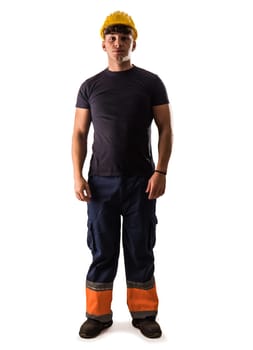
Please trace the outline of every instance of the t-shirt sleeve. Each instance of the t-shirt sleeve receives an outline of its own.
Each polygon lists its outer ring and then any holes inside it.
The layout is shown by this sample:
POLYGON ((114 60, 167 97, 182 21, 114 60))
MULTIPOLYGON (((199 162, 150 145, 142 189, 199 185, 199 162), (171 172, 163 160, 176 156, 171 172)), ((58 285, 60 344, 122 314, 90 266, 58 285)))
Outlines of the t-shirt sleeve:
POLYGON ((166 88, 162 80, 157 76, 155 76, 155 78, 153 82, 152 83, 152 101, 151 99, 152 106, 160 105, 169 103, 169 100, 166 88))
POLYGON ((87 91, 87 86, 86 82, 84 82, 79 89, 76 102, 76 108, 83 108, 88 109, 90 108, 89 99, 87 91))

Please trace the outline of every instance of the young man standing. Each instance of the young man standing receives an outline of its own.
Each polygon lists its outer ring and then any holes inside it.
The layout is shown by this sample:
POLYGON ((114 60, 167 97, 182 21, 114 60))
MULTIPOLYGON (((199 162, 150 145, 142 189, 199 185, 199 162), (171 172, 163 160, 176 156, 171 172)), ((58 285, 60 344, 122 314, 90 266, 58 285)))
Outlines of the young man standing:
POLYGON ((157 75, 135 66, 131 62, 131 54, 136 48, 137 31, 131 16, 118 10, 107 17, 101 29, 102 47, 107 54, 108 66, 105 70, 86 80, 81 86, 78 93, 72 145, 75 191, 76 197, 80 200, 88 203, 88 233, 87 242, 92 254, 92 262, 88 270, 86 281, 86 313, 87 319, 80 328, 79 336, 85 338, 93 338, 112 325, 112 313, 111 308, 113 284, 117 270, 120 247, 120 235, 122 235, 127 292, 127 304, 132 317, 132 324, 149 338, 159 338, 162 333, 156 318, 158 307, 158 300, 154 275, 154 249, 157 222, 155 209, 157 198, 164 194, 165 190, 167 169, 172 147, 172 135, 169 102, 165 86, 157 75), (93 123, 94 135, 88 181, 83 176, 82 172, 87 150, 87 139, 90 123, 93 123), (159 135, 158 150, 158 159, 155 167, 152 155, 151 144, 151 125, 153 118, 157 126, 159 135))

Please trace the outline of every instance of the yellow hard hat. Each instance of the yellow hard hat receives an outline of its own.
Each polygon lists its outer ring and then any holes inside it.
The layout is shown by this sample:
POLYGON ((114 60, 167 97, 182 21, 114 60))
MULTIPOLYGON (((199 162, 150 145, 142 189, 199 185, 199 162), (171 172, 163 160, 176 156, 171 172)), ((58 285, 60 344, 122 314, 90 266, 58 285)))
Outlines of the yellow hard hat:
POLYGON ((124 25, 129 27, 132 29, 133 39, 136 40, 138 35, 138 33, 135 27, 135 25, 131 17, 126 13, 119 11, 115 11, 117 12, 114 12, 108 16, 107 16, 103 25, 101 28, 100 33, 101 36, 104 40, 104 30, 108 27, 114 25, 124 25))

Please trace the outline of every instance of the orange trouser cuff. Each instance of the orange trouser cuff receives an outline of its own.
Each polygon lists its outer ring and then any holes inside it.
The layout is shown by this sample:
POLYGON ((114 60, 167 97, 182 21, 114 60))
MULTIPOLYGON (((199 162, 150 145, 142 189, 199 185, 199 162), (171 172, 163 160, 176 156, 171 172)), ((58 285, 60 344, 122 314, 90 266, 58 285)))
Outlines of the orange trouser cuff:
POLYGON ((157 312, 158 308, 158 300, 155 283, 153 286, 145 289, 140 286, 137 287, 139 288, 133 287, 127 288, 127 301, 128 307, 130 312, 134 318, 143 318, 149 316, 155 316, 157 312))
POLYGON ((112 290, 94 290, 87 287, 86 288, 86 312, 87 316, 91 318, 96 319, 103 321, 106 321, 112 318, 111 304, 112 300, 112 290))

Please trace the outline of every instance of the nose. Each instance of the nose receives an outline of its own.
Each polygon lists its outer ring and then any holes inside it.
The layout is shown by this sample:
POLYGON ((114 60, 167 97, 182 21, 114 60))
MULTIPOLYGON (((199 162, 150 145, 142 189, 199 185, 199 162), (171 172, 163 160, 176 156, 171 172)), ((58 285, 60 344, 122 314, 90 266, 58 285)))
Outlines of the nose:
POLYGON ((115 37, 114 45, 116 48, 120 47, 121 43, 121 39, 117 37, 116 39, 115 37))

